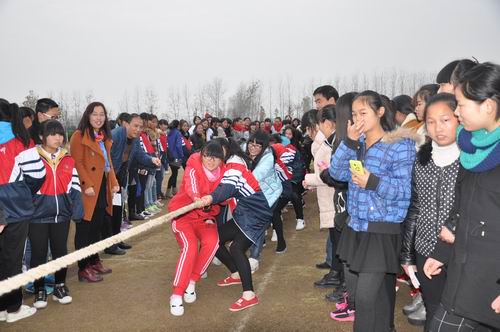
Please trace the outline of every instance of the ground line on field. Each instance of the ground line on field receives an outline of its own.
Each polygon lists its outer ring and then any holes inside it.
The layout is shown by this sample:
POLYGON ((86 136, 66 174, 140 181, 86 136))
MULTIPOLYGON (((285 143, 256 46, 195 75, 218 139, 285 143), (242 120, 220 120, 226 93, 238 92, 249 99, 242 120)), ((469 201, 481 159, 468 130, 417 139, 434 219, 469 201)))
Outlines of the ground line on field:
MULTIPOLYGON (((257 291, 256 294, 259 297, 265 292, 266 288, 269 283, 278 263, 279 258, 277 256, 273 263, 268 272, 264 275, 263 279, 256 288, 257 291)), ((258 306, 253 308, 248 309, 247 311, 240 321, 236 327, 230 330, 232 332, 241 332, 245 329, 247 324, 258 306)), ((291 237, 289 243, 294 241, 296 237, 298 232, 296 230, 291 237)), ((284 254, 274 254, 279 256, 284 254)))

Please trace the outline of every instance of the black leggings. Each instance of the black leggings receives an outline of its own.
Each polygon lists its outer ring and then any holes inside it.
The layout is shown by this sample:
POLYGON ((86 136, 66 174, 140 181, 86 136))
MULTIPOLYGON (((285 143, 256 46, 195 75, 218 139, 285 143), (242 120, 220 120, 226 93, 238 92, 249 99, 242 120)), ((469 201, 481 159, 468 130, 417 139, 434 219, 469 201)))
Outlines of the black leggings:
POLYGON ((333 227, 329 229, 330 238, 332 242, 332 258, 331 271, 339 272, 343 272, 344 267, 336 252, 337 252, 338 243, 339 243, 341 235, 341 231, 334 227, 333 227))
POLYGON ((424 331, 429 331, 431 322, 436 312, 440 306, 441 297, 446 281, 446 271, 447 270, 443 269, 440 274, 433 276, 432 279, 428 279, 423 272, 423 267, 427 258, 420 254, 416 252, 416 256, 417 276, 419 281, 421 285, 421 290, 422 296, 426 310, 426 322, 425 326, 424 331))
MULTIPOLYGON (((105 222, 106 215, 105 208, 101 208, 95 207, 92 218, 90 221, 83 220, 77 223, 76 222, 75 243, 75 249, 77 250, 88 246, 101 240, 101 236, 102 232, 105 222)), ((98 254, 95 254, 88 257, 78 261, 79 270, 85 269, 89 264, 93 264, 99 260, 98 254)))
POLYGON ((354 332, 370 332, 389 331, 393 324, 393 320, 395 300, 395 275, 381 272, 375 273, 346 273, 346 282, 348 289, 350 306, 355 304, 356 314, 356 319, 354 323, 354 332))
POLYGON ((178 167, 170 166, 172 173, 168 181, 168 184, 167 189, 174 188, 176 188, 178 173, 179 169, 178 167))
POLYGON ((297 219, 304 219, 303 211, 303 207, 301 198, 294 190, 290 197, 286 197, 282 196, 277 200, 276 206, 273 213, 273 228, 276 232, 278 241, 278 247, 282 247, 285 243, 283 229, 282 213, 282 209, 287 205, 290 200, 293 205, 297 219))
MULTIPOLYGON (((31 269, 47 262, 48 244, 50 241, 50 246, 52 258, 54 260, 67 254, 67 244, 70 222, 66 221, 67 222, 53 223, 34 223, 30 224, 29 233, 28 232, 31 245, 31 269)), ((55 283, 58 284, 65 283, 67 269, 64 268, 55 272, 55 283)), ((34 282, 34 286, 35 290, 43 288, 46 280, 42 277, 34 282)))
POLYGON ((253 243, 245 236, 233 220, 231 220, 223 224, 218 227, 219 239, 219 243, 220 245, 216 253, 216 257, 229 269, 231 273, 239 272, 243 287, 243 291, 253 291, 252 277, 250 265, 247 257, 246 252, 253 243), (231 241, 232 242, 228 250, 224 243, 231 241))

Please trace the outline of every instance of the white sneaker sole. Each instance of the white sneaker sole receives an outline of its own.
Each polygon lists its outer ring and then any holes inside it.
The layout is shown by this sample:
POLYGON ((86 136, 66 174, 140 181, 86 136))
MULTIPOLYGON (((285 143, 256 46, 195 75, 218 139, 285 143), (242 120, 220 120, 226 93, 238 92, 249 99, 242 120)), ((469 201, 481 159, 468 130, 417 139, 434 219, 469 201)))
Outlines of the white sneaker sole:
POLYGON ((36 308, 33 308, 26 305, 22 305, 20 309, 17 313, 13 313, 7 314, 6 321, 8 323, 13 323, 22 319, 27 318, 35 314, 37 310, 36 308))
POLYGON ((184 302, 189 303, 194 303, 197 299, 196 293, 190 293, 192 294, 185 293, 183 297, 184 301, 184 302))
POLYGON ((62 299, 60 299, 55 296, 52 297, 53 301, 59 302, 60 304, 64 304, 63 305, 72 303, 72 297, 68 296, 62 299))
POLYGON ((35 307, 37 309, 43 309, 47 307, 48 303, 49 302, 34 302, 33 307, 35 307))

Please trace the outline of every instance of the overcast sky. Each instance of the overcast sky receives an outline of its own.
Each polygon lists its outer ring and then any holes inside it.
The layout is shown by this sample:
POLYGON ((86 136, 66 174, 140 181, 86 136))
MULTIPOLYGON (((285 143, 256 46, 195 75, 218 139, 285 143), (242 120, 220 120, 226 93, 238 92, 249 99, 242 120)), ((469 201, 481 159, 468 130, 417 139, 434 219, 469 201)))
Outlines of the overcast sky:
POLYGON ((92 90, 95 96, 106 103, 116 104, 126 90, 153 88, 161 95, 165 95, 170 86, 197 86, 217 76, 223 78, 229 95, 239 82, 254 79, 271 81, 290 76, 294 82, 327 81, 337 74, 348 75, 353 72, 371 72, 395 68, 410 71, 437 71, 448 62, 457 58, 474 56, 480 60, 500 63, 500 0, 392 0, 388 1, 318 0, 255 0, 249 1, 227 0, 0 0, 0 96, 19 103, 31 88, 41 96, 49 91, 82 92, 92 90))

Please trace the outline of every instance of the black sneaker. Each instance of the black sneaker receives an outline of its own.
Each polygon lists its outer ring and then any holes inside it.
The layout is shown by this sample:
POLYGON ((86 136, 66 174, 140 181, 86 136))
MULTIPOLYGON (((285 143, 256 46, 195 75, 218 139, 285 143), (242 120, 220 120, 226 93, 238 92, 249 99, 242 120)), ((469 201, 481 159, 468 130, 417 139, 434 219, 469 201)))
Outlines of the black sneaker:
POLYGON ((53 301, 57 301, 61 304, 68 304, 72 302, 72 298, 69 293, 69 291, 66 285, 64 284, 59 284, 55 286, 53 294, 53 301))
POLYGON ((287 248, 286 246, 286 242, 284 240, 283 243, 281 243, 279 242, 277 246, 276 251, 277 254, 281 254, 285 253, 287 248))
POLYGON ((35 297, 33 306, 38 309, 42 309, 47 307, 47 293, 44 287, 40 289, 38 289, 35 293, 35 297))
POLYGON ((345 287, 346 286, 341 285, 341 286, 336 287, 334 291, 333 292, 326 295, 325 294, 325 299, 330 302, 339 302, 345 298, 346 292, 347 291, 345 287))

